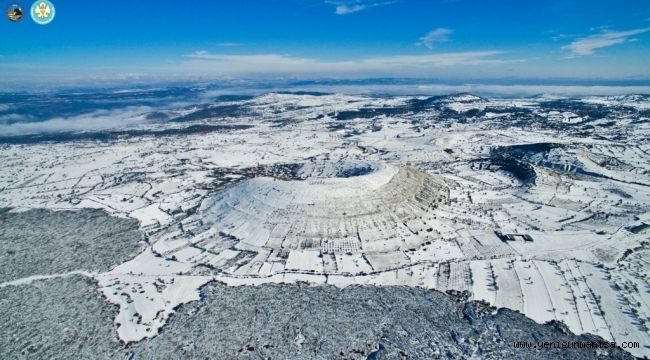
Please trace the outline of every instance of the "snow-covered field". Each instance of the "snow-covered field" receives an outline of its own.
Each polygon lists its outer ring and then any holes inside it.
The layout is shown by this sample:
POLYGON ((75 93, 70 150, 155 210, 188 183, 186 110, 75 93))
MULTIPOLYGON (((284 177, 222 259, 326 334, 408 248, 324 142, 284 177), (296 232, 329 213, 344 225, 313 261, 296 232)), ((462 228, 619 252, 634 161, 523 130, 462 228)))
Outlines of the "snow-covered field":
MULTIPOLYGON (((167 136, 124 136, 106 141, 82 140, 0 145, 0 206, 19 211, 35 208, 62 209, 101 208, 116 216, 137 219, 149 245, 143 253, 105 273, 91 274, 105 298, 121 307, 115 322, 121 339, 128 343, 155 336, 177 306, 199 298, 199 288, 213 279, 233 286, 301 282, 347 286, 351 284, 404 285, 442 290, 469 291, 473 299, 516 310, 538 322, 561 320, 575 333, 593 333, 614 341, 638 341, 642 348, 630 350, 636 356, 650 356, 650 300, 648 293, 650 222, 650 124, 647 97, 591 97, 583 99, 488 99, 466 94, 441 98, 379 97, 338 95, 268 94, 251 99, 228 102, 218 106, 239 106, 239 112, 194 118, 183 125, 247 125, 236 129, 167 136)), ((21 279, 14 279, 0 286, 21 286, 21 279)), ((184 117, 193 112, 179 109, 173 113, 184 117)), ((159 128, 181 126, 172 123, 154 125, 159 128)))

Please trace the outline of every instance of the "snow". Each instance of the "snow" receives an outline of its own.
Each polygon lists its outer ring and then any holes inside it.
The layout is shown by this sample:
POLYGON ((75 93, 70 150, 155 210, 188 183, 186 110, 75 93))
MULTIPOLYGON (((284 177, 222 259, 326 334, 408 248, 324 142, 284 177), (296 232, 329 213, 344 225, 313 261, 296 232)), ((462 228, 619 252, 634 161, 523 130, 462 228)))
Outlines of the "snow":
MULTIPOLYGON (((46 144, 4 145, 0 157, 0 206, 19 211, 31 208, 68 209, 101 208, 113 215, 137 219, 149 242, 147 250, 104 274, 81 274, 96 279, 106 300, 120 307, 116 321, 119 338, 127 343, 156 335, 178 304, 199 300, 199 288, 211 280, 234 286, 253 286, 268 283, 330 284, 341 287, 359 284, 416 286, 430 289, 469 291, 474 299, 519 311, 537 322, 560 320, 576 333, 594 333, 611 340, 650 343, 645 326, 649 322, 648 274, 647 230, 635 234, 625 228, 650 222, 650 185, 647 136, 650 127, 622 111, 613 128, 604 126, 610 119, 593 119, 574 109, 545 110, 540 104, 549 98, 486 99, 463 93, 441 100, 441 106, 456 111, 455 118, 472 109, 485 111, 462 122, 440 117, 440 109, 425 109, 421 112, 336 120, 337 112, 405 106, 414 98, 329 95, 268 94, 237 103, 251 108, 256 114, 201 120, 195 124, 250 124, 252 129, 160 138, 155 136, 104 142, 66 142, 46 144), (564 145, 545 152, 521 155, 536 174, 533 182, 526 184, 504 168, 485 163, 497 147, 551 142, 564 145), (516 124, 515 109, 524 109, 543 119, 543 123, 516 124), (599 128, 597 137, 576 135, 586 124, 599 128), (265 170, 283 165, 298 167, 282 176, 265 170), (513 240, 501 240, 496 233, 513 235, 513 240), (281 127, 273 121, 292 120, 281 127)), ((648 98, 643 96, 587 97, 574 102, 648 109, 648 98)), ((0 286, 23 286, 31 281, 67 274, 44 274, 0 286)), ((647 349, 632 350, 636 356, 650 356, 647 349)))
POLYGON ((199 300, 198 288, 210 281, 211 277, 169 276, 148 277, 125 275, 112 275, 106 274, 97 277, 101 291, 109 302, 119 305, 120 309, 115 321, 119 338, 127 343, 155 336, 178 305, 192 301, 199 300))
POLYGON ((473 281, 472 288, 473 298, 476 300, 482 300, 492 304, 496 302, 496 296, 497 290, 495 286, 495 281, 491 267, 491 263, 488 261, 479 260, 481 261, 474 261, 470 262, 470 267, 473 281))
POLYGON ((544 323, 556 319, 552 301, 543 278, 532 261, 515 262, 514 267, 520 281, 524 305, 523 310, 524 314, 539 323, 544 323))
POLYGON ((319 273, 323 272, 322 260, 320 258, 320 251, 310 250, 294 250, 289 252, 289 256, 286 265, 286 269, 290 271, 307 271, 311 270, 319 273))

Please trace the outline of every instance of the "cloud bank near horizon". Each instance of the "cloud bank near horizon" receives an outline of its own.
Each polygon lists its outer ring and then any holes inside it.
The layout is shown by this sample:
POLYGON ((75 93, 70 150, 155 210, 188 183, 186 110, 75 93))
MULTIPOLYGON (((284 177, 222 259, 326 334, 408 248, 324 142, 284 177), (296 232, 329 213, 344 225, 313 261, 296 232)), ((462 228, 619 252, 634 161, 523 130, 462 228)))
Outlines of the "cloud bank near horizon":
MULTIPOLYGON (((94 131, 116 129, 123 129, 137 125, 141 125, 150 122, 143 115, 153 110, 153 107, 143 106, 135 106, 109 110, 99 110, 86 114, 68 117, 57 117, 42 121, 26 121, 6 123, 0 122, 0 136, 14 136, 31 134, 52 133, 83 131, 94 131)), ((27 120, 30 118, 26 117, 21 120, 27 120)), ((13 121, 20 120, 14 118, 13 121)))
POLYGON ((201 50, 186 55, 187 60, 181 65, 189 70, 228 75, 253 74, 257 73, 272 74, 360 74, 410 72, 414 73, 454 67, 463 67, 486 66, 508 64, 527 61, 525 59, 504 58, 506 52, 498 50, 453 52, 413 55, 402 55, 364 58, 357 60, 326 61, 313 58, 299 57, 283 54, 255 54, 247 55, 216 53, 211 53, 205 50, 201 50))

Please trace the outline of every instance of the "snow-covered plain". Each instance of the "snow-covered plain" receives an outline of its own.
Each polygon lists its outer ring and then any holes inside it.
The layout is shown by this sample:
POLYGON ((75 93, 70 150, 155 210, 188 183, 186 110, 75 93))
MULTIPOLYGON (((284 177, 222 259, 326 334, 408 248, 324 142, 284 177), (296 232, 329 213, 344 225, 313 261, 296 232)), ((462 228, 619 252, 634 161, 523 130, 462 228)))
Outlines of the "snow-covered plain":
MULTIPOLYGON (((177 305, 198 299, 200 286, 215 280, 233 286, 304 282, 344 287, 351 284, 404 285, 442 290, 469 291, 474 299, 517 310, 538 322, 561 320, 575 333, 591 333, 616 341, 639 341, 642 348, 629 350, 636 356, 650 356, 650 313, 648 251, 650 212, 650 122, 646 111, 650 102, 644 97, 591 97, 577 100, 519 99, 487 99, 465 94, 437 99, 335 95, 270 94, 225 104, 245 108, 245 112, 194 119, 189 125, 224 124, 248 125, 240 129, 188 135, 126 137, 104 142, 86 141, 1 145, 0 206, 18 211, 34 208, 64 209, 101 208, 116 216, 138 219, 149 245, 143 253, 105 273, 92 274, 106 300, 121 306, 116 322, 120 339, 131 343, 157 334, 177 305), (587 111, 577 105, 601 106, 587 111)), ((20 286, 29 280, 15 279, 0 286, 20 286)))

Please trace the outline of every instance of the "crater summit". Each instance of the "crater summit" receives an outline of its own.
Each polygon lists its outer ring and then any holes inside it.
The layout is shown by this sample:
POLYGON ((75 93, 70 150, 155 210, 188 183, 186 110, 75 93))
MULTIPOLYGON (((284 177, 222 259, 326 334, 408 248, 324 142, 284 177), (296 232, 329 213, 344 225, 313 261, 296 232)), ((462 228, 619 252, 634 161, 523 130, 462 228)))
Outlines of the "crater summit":
MULTIPOLYGON (((295 250, 309 251, 319 258, 324 254, 350 253, 381 254, 416 249, 434 238, 433 228, 426 223, 435 216, 433 212, 439 204, 446 203, 449 197, 449 190, 444 180, 408 167, 353 160, 344 160, 339 162, 317 161, 307 163, 297 170, 298 180, 285 181, 269 177, 260 177, 247 180, 234 185, 204 202, 201 208, 203 221, 221 234, 236 242, 235 249, 259 252, 261 248, 280 253, 295 250)), ((372 267, 383 268, 381 261, 374 265, 371 260, 372 267)), ((323 261, 313 258, 318 264, 323 261)), ((323 268, 320 264, 313 269, 323 268)))

